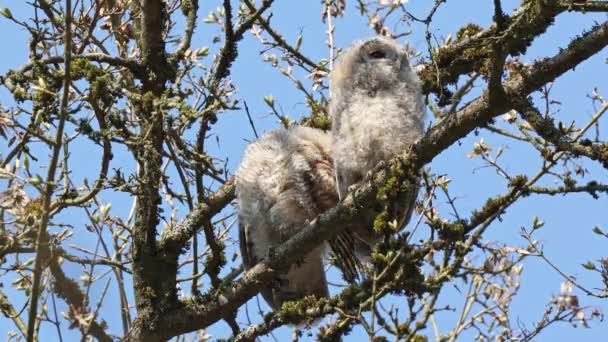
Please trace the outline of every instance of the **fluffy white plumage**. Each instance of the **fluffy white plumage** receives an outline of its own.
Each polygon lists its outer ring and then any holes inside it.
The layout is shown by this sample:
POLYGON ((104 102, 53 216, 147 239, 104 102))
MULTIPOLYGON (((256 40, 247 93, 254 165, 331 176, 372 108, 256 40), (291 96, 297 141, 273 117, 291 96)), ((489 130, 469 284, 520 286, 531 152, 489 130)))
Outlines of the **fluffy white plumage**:
MULTIPOLYGON (((350 186, 358 182, 381 161, 387 161, 405 151, 406 147, 421 137, 423 132, 424 107, 419 80, 411 68, 405 49, 392 40, 381 37, 377 37, 356 42, 342 54, 330 76, 330 114, 332 118, 332 154, 335 165, 339 194, 341 198, 345 196, 350 186)), ((363 219, 362 224, 349 230, 354 233, 354 250, 359 259, 366 259, 378 237, 374 233, 369 220, 363 219)), ((414 189, 400 197, 402 201, 394 205, 398 222, 403 225, 407 223, 411 215, 417 193, 417 185, 414 189)), ((347 256, 338 256, 343 259, 347 256)))
MULTIPOLYGON (((239 235, 241 251, 245 268, 250 268, 268 255, 270 249, 286 241, 311 220, 337 203, 337 197, 330 150, 331 140, 329 135, 320 130, 299 126, 288 129, 279 129, 269 132, 248 146, 240 166, 236 174, 236 192, 239 209, 239 235)), ((323 262, 323 247, 319 247, 306 255, 302 261, 292 265, 288 273, 262 291, 264 298, 274 308, 279 308, 284 301, 297 299, 313 294, 319 297, 327 297, 328 293, 323 262)))

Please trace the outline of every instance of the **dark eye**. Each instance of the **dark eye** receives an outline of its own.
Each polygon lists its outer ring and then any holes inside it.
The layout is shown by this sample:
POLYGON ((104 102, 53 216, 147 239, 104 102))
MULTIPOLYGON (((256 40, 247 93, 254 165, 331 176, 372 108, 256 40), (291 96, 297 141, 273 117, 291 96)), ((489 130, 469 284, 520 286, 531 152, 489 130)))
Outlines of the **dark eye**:
POLYGON ((386 54, 384 51, 380 50, 374 50, 369 53, 369 56, 374 59, 381 59, 386 58, 386 54))

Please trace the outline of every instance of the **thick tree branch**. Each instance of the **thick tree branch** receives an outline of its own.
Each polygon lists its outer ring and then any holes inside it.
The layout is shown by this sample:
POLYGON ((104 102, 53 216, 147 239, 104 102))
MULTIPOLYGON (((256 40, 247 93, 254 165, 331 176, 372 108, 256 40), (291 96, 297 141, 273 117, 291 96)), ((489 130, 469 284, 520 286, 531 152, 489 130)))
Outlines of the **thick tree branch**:
POLYGON ((139 40, 142 58, 145 62, 152 70, 157 71, 166 65, 165 52, 165 43, 163 33, 165 26, 165 5, 163 1, 159 0, 142 0, 141 11, 141 36, 139 40))
POLYGON ((165 110, 161 105, 167 81, 173 80, 175 75, 174 69, 168 65, 165 47, 165 30, 168 24, 168 15, 165 0, 142 0, 140 11, 141 32, 138 42, 144 64, 148 72, 142 80, 141 95, 142 100, 134 104, 140 132, 134 152, 139 168, 136 180, 137 205, 135 209, 135 220, 132 230, 131 254, 132 258, 133 285, 138 316, 133 326, 131 338, 136 341, 153 340, 155 324, 164 311, 172 309, 177 300, 176 286, 178 253, 164 254, 157 249, 157 229, 160 221, 161 203, 160 189, 163 176, 163 146, 166 135, 164 128, 165 110))
POLYGON ((455 44, 440 47, 434 59, 434 63, 428 63, 419 73, 425 93, 434 92, 440 94, 442 87, 446 84, 455 82, 459 76, 474 71, 481 63, 492 55, 494 49, 488 48, 495 40, 499 40, 504 53, 508 55, 518 55, 524 52, 532 40, 544 32, 553 22, 555 17, 567 9, 559 5, 560 1, 554 0, 546 1, 525 1, 515 14, 503 18, 508 25, 501 33, 495 22, 484 30, 455 44), (439 70, 439 80, 441 84, 437 84, 436 66, 439 70))

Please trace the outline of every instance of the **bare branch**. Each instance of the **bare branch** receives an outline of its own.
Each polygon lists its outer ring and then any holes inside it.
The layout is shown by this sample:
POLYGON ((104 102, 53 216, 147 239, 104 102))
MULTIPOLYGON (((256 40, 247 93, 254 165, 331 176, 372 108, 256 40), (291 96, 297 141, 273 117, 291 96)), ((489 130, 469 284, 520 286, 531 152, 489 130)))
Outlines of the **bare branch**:
POLYGON ((43 209, 38 228, 35 249, 36 247, 36 255, 28 318, 28 325, 27 338, 28 342, 33 342, 34 338, 38 309, 38 302, 41 291, 41 284, 42 272, 46 266, 48 253, 44 253, 48 248, 47 230, 51 211, 52 197, 56 186, 55 181, 56 172, 59 155, 62 145, 64 129, 68 114, 68 104, 71 85, 71 49, 72 45, 71 24, 72 20, 71 15, 71 0, 66 0, 65 31, 64 39, 65 45, 64 69, 65 73, 63 81, 63 91, 60 108, 60 117, 59 122, 54 140, 54 144, 51 158, 49 163, 43 196, 43 209))

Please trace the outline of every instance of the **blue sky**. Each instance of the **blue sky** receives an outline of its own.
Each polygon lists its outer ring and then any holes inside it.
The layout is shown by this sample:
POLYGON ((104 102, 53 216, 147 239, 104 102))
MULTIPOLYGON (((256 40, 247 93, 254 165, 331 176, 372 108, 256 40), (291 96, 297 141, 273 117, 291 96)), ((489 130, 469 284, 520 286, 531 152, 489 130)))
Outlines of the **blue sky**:
MULTIPOLYGON (((530 227, 534 215, 542 218, 547 224, 535 235, 542 243, 546 255, 566 273, 574 276, 589 289, 601 286, 599 276, 582 268, 581 263, 605 257, 608 241, 600 239, 590 231, 595 225, 608 229, 605 194, 596 201, 586 194, 563 197, 530 196, 509 208, 502 221, 489 228, 486 238, 499 244, 526 245, 520 235, 520 227, 530 227)), ((482 129, 477 135, 472 134, 437 157, 429 167, 434 174, 446 174, 451 179, 450 192, 458 198, 456 203, 461 214, 466 216, 491 196, 505 192, 505 181, 489 168, 483 168, 482 161, 467 159, 466 154, 472 150, 473 144, 482 138, 495 148, 503 146, 505 151, 501 159, 510 174, 533 174, 540 166, 537 152, 529 146, 505 139, 482 129)), ((280 126, 263 101, 263 96, 272 95, 280 108, 294 120, 308 113, 303 97, 282 74, 262 61, 259 42, 249 33, 239 46, 239 56, 232 69, 232 79, 238 90, 237 97, 247 102, 257 129, 260 133, 280 126)), ((558 80, 552 90, 552 96, 563 104, 554 108, 559 119, 583 124, 595 112, 592 103, 587 96, 596 86, 599 93, 608 96, 608 83, 605 60, 608 53, 604 50, 558 80)), ((272 26, 292 43, 301 32, 304 37, 301 50, 313 59, 328 58, 326 27, 320 21, 321 1, 295 1, 277 0, 273 8, 272 26)), ((513 302, 511 320, 529 323, 539 319, 551 298, 558 294, 562 277, 539 259, 527 259, 522 273, 520 293, 513 302)), ((222 114, 213 131, 220 143, 210 140, 210 154, 226 159, 230 173, 236 168, 246 145, 254 136, 243 109, 222 114)), ((554 55, 573 38, 596 23, 606 21, 606 15, 566 13, 560 16, 546 34, 536 40, 521 61, 531 62, 540 57, 554 55)), ((491 22, 493 10, 492 1, 450 1, 439 9, 430 30, 439 40, 471 21, 485 27, 491 22)), ((27 33, 0 17, 0 30, 4 36, 6 50, 0 62, 0 74, 17 67, 27 60, 27 33)), ((374 35, 363 18, 356 15, 355 1, 348 1, 346 17, 336 19, 335 45, 346 48, 352 40, 374 35)), ((562 341, 596 341, 602 336, 608 336, 608 328, 605 323, 593 322, 590 329, 558 325, 548 328, 539 340, 562 341)), ((73 147, 71 159, 76 179, 87 176, 90 180, 97 172, 97 163, 90 160, 92 145, 83 144, 73 147)), ((193 48, 210 45, 210 37, 220 33, 217 26, 201 23, 207 13, 217 7, 217 1, 201 3, 199 30, 193 41, 193 48)), ((84 218, 67 214, 57 217, 79 227, 70 243, 95 247, 96 236, 83 230, 84 218)), ((109 324, 111 333, 121 334, 117 297, 113 294, 102 307, 103 316, 109 324)), ((426 55, 426 44, 423 25, 412 24, 411 35, 400 39, 426 55)), ((126 196, 103 194, 100 200, 112 203, 112 214, 126 217, 131 201, 126 196)), ((463 302, 462 295, 448 285, 439 302, 460 309, 463 302)), ((25 2, 0 0, 0 7, 9 7, 15 16, 22 19, 30 16, 25 2)), ((595 180, 607 182, 606 170, 595 164, 580 160, 590 173, 582 181, 595 180)), ((459 311, 438 313, 437 320, 440 331, 446 332, 453 326, 459 311)), ((427 15, 431 1, 411 0, 407 5, 409 10, 420 18, 427 15)), ((135 167, 123 151, 116 151, 112 167, 121 167, 127 172, 135 167)), ((606 301, 593 300, 575 291, 580 297, 581 305, 608 310, 606 301)), ((22 295, 10 289, 10 275, 0 278, 8 295, 15 296, 17 303, 23 303, 22 295)), ((207 331, 215 337, 226 337, 230 330, 221 322, 207 331)), ((82 273, 81 267, 67 264, 66 268, 71 277, 78 278, 82 273)), ((16 329, 10 320, 1 318, 0 333, 16 329)), ((518 6, 519 1, 503 0, 505 13, 518 6)), ((12 104, 3 88, 0 92, 0 104, 7 107, 12 104)), ((437 204, 443 216, 449 218, 449 207, 439 200, 437 204)), ((275 334, 281 340, 290 336, 290 329, 283 328, 275 334)), ((54 339, 54 328, 48 324, 43 330, 50 340, 54 339)), ((92 292, 92 303, 99 297, 103 281, 92 292)), ((254 300, 249 303, 249 311, 252 315, 257 309, 254 300)), ((177 217, 182 217, 187 210, 181 207, 177 217)), ((77 338, 78 334, 67 333, 64 337, 77 338)), ((351 336, 363 336, 358 329, 351 336)), ((420 228, 417 234, 423 238, 424 230, 420 228)), ((212 61, 209 57, 202 62, 207 65, 212 61)), ((59 303, 59 310, 65 310, 65 305, 59 303)), ((244 311, 238 317, 244 322, 244 311)), ((0 145, 0 153, 7 149, 0 145)), ((189 285, 183 288, 188 294, 189 285)), ((545 184, 551 184, 549 177, 545 184)), ((500 122, 501 127, 509 127, 500 122)))

